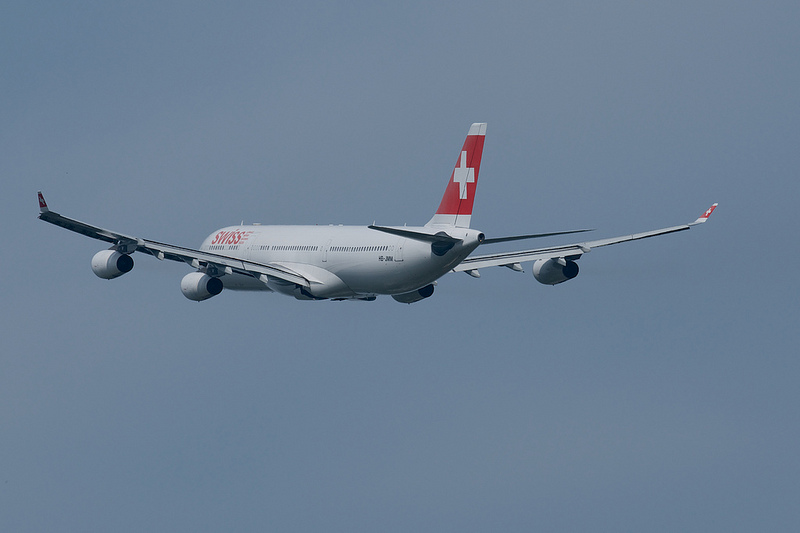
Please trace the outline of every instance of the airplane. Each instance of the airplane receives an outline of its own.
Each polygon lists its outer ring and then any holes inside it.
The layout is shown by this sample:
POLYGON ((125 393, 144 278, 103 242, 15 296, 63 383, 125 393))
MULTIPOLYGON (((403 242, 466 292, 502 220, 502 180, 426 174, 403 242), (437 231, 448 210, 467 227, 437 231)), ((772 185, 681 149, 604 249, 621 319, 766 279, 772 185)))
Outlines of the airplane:
POLYGON ((578 230, 489 238, 470 226, 486 131, 486 123, 475 123, 470 127, 436 213, 424 226, 263 225, 255 224, 224 227, 210 234, 197 249, 181 247, 119 233, 65 217, 49 209, 42 193, 38 193, 41 220, 110 244, 110 248, 98 252, 91 260, 91 269, 100 278, 113 279, 133 270, 133 252, 141 252, 159 259, 184 263, 195 269, 180 281, 181 292, 190 300, 203 301, 219 294, 224 290, 276 292, 303 300, 374 300, 380 295, 389 295, 400 303, 414 303, 430 297, 439 278, 450 272, 464 272, 474 277, 480 277, 479 269, 500 265, 522 273, 522 263, 532 263, 533 277, 542 284, 555 285, 575 278, 579 271, 576 261, 595 248, 687 230, 707 221, 718 204, 714 204, 693 222, 636 234, 550 247, 498 253, 471 255, 476 250, 490 244, 592 231, 578 230))

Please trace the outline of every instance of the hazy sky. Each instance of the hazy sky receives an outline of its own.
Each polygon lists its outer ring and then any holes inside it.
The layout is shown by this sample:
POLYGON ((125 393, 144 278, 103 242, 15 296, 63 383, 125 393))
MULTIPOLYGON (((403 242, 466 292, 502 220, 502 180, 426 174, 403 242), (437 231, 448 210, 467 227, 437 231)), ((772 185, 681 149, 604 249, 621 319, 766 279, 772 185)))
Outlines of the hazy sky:
POLYGON ((800 520, 800 416, 797 247, 800 150, 800 4, 796 2, 693 2, 443 2, 397 3, 351 2, 6 2, 0 10, 0 169, 2 196, 0 403, 0 530, 20 531, 795 531, 800 520), (191 247, 217 228, 242 221, 268 223, 423 224, 435 210, 470 123, 486 121, 488 130, 472 224, 491 236, 593 227, 600 238, 692 221, 714 201, 721 204, 708 224, 684 233, 597 250, 581 258, 579 278, 552 288, 503 268, 485 269, 481 280, 457 273, 442 278, 432 299, 406 306, 384 297, 375 302, 301 302, 274 294, 230 293, 197 304, 182 297, 178 282, 191 269, 137 254, 135 271, 112 282, 97 279, 88 266, 103 244, 37 220, 36 190, 42 189, 54 211, 125 233, 191 247))

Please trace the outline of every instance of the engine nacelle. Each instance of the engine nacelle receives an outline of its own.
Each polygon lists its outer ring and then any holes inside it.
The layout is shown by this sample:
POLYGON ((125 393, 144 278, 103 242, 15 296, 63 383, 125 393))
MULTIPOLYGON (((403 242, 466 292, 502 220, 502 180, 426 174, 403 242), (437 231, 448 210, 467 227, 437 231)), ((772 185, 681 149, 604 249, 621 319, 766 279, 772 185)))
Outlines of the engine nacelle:
POLYGON ((534 278, 542 284, 555 285, 574 278, 579 274, 579 267, 574 261, 562 259, 551 259, 547 260, 541 259, 534 262, 532 270, 534 278))
POLYGON ((412 292, 392 295, 392 298, 399 302, 408 304, 416 302, 429 297, 434 293, 434 285, 430 284, 412 292))
POLYGON ((134 263, 130 255, 121 253, 115 250, 103 250, 94 255, 91 262, 92 271, 99 277, 103 279, 114 279, 132 270, 134 263))
POLYGON ((217 277, 212 277, 202 272, 194 272, 184 276, 181 282, 181 290, 185 297, 194 301, 202 301, 212 297, 221 293, 223 289, 223 282, 217 277))

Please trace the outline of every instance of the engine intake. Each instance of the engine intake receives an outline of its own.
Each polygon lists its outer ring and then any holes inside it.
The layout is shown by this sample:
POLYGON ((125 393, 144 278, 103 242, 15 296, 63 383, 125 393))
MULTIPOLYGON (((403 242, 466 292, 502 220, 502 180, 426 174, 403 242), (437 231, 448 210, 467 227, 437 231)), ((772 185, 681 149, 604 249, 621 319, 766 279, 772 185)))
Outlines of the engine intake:
POLYGON ((103 279, 114 279, 132 270, 134 262, 130 255, 121 253, 113 249, 111 250, 103 250, 94 255, 91 262, 92 271, 99 277, 103 279))
POLYGON ((181 290, 185 297, 194 301, 203 301, 221 293, 223 289, 223 283, 219 277, 212 277, 205 273, 201 272, 193 272, 185 276, 181 281, 181 290))
POLYGON ((573 261, 560 258, 558 259, 541 259, 534 262, 532 270, 534 276, 537 281, 543 284, 554 285, 567 281, 576 277, 579 272, 579 266, 573 261))

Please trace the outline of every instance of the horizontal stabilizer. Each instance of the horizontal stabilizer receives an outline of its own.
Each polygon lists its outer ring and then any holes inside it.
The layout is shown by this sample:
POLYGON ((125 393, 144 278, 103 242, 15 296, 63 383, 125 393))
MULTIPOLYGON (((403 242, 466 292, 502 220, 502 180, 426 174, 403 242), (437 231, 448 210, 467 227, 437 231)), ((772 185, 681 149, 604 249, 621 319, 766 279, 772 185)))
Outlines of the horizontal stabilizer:
POLYGON ((404 228, 386 227, 371 225, 367 228, 423 242, 456 244, 463 240, 452 237, 441 231, 435 234, 432 234, 409 230, 404 228))
POLYGON ((489 244, 513 241, 546 237, 594 231, 594 229, 582 229, 580 230, 576 230, 556 232, 524 235, 495 238, 488 238, 483 241, 482 244, 489 244))

